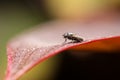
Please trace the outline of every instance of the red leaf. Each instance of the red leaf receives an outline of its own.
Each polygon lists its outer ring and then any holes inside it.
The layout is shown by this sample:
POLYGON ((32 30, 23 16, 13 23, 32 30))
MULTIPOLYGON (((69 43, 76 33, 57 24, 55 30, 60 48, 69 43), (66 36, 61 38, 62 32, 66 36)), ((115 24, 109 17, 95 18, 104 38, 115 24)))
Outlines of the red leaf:
POLYGON ((118 20, 117 21, 109 22, 101 22, 87 23, 89 24, 84 23, 72 22, 68 22, 56 21, 47 23, 40 25, 40 28, 38 25, 38 28, 32 29, 13 39, 8 43, 7 49, 8 61, 8 65, 6 77, 6 80, 13 80, 17 79, 26 72, 39 63, 44 60, 56 54, 60 53, 60 52, 68 49, 81 50, 85 50, 100 51, 98 50, 108 51, 119 50, 120 45, 119 40, 120 42, 120 24, 118 20), (62 36, 65 32, 70 32, 79 34, 84 40, 83 42, 79 43, 69 43, 63 44, 64 40, 62 36))

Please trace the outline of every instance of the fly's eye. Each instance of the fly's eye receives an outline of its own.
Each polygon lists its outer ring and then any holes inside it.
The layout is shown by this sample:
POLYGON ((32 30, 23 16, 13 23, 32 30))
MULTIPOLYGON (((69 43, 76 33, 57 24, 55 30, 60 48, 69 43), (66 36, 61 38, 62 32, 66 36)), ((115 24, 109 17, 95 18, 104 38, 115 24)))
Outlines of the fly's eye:
POLYGON ((65 37, 69 37, 75 35, 72 33, 64 33, 63 36, 65 37))
POLYGON ((65 33, 65 36, 68 36, 68 33, 65 33))
POLYGON ((67 33, 64 33, 63 36, 66 37, 70 34, 67 33))
POLYGON ((68 35, 73 35, 73 33, 68 33, 68 35))

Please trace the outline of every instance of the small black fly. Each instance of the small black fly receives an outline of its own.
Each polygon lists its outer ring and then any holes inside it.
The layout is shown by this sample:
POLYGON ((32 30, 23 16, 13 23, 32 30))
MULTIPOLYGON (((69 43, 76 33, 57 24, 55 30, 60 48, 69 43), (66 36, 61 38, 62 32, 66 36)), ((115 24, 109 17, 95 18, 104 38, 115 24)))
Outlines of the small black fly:
POLYGON ((83 40, 79 35, 72 33, 64 33, 63 36, 65 38, 65 42, 68 40, 66 39, 72 40, 72 43, 76 43, 84 41, 83 40))

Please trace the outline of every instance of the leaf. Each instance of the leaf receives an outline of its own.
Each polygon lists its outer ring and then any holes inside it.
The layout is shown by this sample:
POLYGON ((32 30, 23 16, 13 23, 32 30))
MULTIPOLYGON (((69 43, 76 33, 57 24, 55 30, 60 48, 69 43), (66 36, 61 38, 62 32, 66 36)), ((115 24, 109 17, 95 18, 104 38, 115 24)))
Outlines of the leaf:
POLYGON ((6 80, 15 80, 19 78, 24 74, 36 65, 48 58, 65 50, 77 50, 82 51, 80 50, 99 51, 112 51, 119 50, 120 45, 119 40, 120 42, 120 24, 118 19, 117 21, 107 22, 92 22, 88 24, 86 23, 73 22, 57 21, 49 22, 39 25, 38 26, 27 31, 22 33, 22 34, 17 36, 9 41, 8 45, 7 46, 8 66, 7 67, 6 80), (84 41, 80 43, 69 43, 69 41, 65 43, 62 42, 64 42, 64 38, 61 36, 66 32, 70 32, 78 34, 84 39, 84 41))

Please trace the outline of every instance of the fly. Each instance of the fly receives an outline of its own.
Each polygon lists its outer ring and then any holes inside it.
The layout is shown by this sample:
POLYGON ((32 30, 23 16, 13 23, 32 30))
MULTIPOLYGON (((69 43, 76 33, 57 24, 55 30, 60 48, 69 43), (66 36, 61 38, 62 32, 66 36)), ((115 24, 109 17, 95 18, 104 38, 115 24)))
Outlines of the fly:
POLYGON ((64 33, 63 36, 65 38, 65 42, 68 40, 72 40, 72 43, 76 43, 84 41, 83 40, 79 35, 72 33, 64 33))

